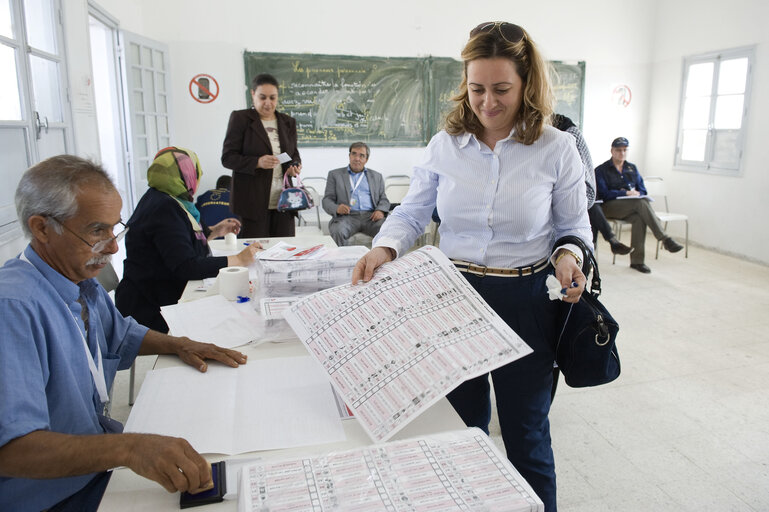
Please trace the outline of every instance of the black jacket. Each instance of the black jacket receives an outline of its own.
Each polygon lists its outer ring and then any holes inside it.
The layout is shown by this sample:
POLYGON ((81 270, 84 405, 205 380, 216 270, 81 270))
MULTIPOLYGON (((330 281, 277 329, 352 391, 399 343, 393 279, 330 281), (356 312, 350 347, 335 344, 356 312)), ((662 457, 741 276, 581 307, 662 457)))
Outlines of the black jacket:
POLYGON ((133 317, 141 324, 161 332, 168 332, 168 327, 160 313, 160 307, 178 302, 188 281, 217 276, 219 269, 227 266, 227 257, 211 257, 208 245, 197 239, 186 212, 176 200, 166 194, 151 188, 142 197, 128 223, 129 230, 125 239, 127 256, 124 262, 124 276, 116 290, 115 298, 117 307, 123 315, 133 317))

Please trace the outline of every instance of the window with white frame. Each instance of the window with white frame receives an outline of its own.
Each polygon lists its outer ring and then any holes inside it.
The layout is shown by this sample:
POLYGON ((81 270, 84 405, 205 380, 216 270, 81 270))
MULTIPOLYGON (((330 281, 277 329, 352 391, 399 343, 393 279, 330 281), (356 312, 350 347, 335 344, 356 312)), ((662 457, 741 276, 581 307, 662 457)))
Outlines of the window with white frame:
POLYGON ((751 72, 754 56, 754 47, 723 51, 689 57, 684 60, 683 82, 675 163, 677 168, 727 174, 738 174, 740 170, 749 102, 751 72))

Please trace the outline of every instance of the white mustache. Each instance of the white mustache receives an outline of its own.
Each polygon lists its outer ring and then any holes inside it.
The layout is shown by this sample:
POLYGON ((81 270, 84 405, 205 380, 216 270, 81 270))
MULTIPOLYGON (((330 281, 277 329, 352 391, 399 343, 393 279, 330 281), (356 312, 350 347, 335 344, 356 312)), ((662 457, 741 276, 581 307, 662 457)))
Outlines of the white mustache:
POLYGON ((110 263, 111 259, 110 253, 105 255, 98 255, 93 257, 86 262, 86 266, 95 265, 100 265, 110 263))

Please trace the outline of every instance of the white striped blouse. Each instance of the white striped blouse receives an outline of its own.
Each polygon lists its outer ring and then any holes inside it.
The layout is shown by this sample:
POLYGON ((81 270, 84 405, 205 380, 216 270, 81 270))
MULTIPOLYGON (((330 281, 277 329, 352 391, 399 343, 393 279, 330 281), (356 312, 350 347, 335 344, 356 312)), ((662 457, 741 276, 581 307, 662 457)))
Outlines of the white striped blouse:
POLYGON ((401 203, 388 217, 372 245, 390 247, 400 254, 411 247, 429 221, 435 205, 442 221, 439 230, 441 250, 449 257, 491 267, 510 268, 528 265, 550 255, 553 242, 564 235, 577 235, 592 249, 592 234, 586 208, 584 173, 572 136, 548 125, 538 140, 528 146, 513 140, 510 136, 498 142, 493 151, 471 134, 452 136, 443 131, 435 135, 427 146, 422 160, 414 169, 408 194, 401 203))

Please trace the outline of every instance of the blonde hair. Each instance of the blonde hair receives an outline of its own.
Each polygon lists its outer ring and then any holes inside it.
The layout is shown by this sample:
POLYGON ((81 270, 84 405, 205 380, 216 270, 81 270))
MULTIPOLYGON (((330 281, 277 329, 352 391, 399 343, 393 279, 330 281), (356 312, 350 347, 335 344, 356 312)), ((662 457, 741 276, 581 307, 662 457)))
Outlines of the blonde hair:
POLYGON ((480 136, 485 128, 472 110, 469 101, 467 82, 467 67, 469 62, 478 59, 505 58, 512 61, 518 74, 524 83, 523 98, 520 108, 515 117, 513 139, 528 146, 540 137, 553 112, 554 97, 549 79, 549 68, 529 36, 522 28, 523 36, 519 41, 510 43, 496 28, 481 32, 470 38, 461 55, 464 62, 463 78, 458 93, 452 100, 456 105, 447 115, 445 121, 445 129, 451 136, 467 132, 480 136))

